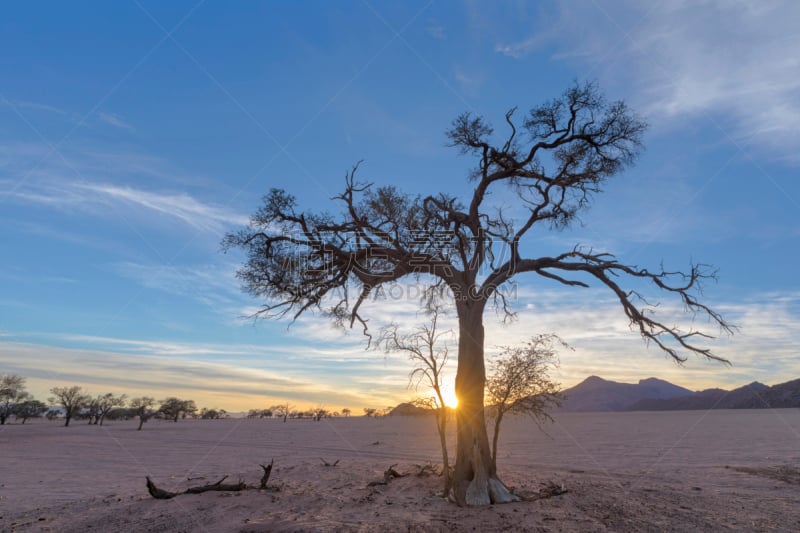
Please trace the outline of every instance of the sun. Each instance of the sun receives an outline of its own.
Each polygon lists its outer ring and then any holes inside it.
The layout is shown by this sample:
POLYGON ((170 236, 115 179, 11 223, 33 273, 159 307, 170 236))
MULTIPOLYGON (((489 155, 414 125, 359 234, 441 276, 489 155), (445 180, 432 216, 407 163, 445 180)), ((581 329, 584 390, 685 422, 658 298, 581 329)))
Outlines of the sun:
POLYGON ((442 392, 444 401, 446 406, 455 409, 458 407, 458 399, 453 389, 443 389, 442 392))

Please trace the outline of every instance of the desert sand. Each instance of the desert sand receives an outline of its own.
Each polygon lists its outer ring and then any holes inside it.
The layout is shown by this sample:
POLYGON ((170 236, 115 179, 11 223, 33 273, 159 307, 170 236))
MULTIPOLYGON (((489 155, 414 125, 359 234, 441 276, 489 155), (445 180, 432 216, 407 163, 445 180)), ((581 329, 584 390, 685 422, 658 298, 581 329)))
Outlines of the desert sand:
POLYGON ((439 497, 441 478, 415 476, 421 466, 440 459, 432 418, 392 417, 373 419, 358 417, 321 420, 251 420, 239 419, 171 422, 152 420, 136 432, 137 421, 108 422, 102 427, 75 420, 69 428, 44 420, 0 426, 0 532, 181 532, 374 531, 800 531, 800 409, 750 411, 562 414, 541 430, 528 418, 513 418, 503 425, 498 463, 501 478, 527 501, 463 510, 439 497), (153 500, 144 486, 148 475, 163 489, 174 491, 226 478, 258 486, 262 465, 275 459, 269 489, 180 495, 170 500, 153 500), (398 472, 411 474, 379 487, 367 483, 382 479, 383 471, 393 464, 398 472), (541 497, 546 486, 564 486, 566 494, 541 497), (321 459, 339 464, 325 467, 321 459))

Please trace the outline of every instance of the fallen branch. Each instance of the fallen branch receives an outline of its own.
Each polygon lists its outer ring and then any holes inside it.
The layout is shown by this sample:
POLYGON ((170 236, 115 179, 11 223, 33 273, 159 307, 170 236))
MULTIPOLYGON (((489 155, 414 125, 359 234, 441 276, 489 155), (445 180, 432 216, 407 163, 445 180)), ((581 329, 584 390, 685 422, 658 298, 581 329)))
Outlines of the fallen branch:
POLYGON ((147 484, 147 488, 149 493, 153 498, 158 499, 168 499, 172 498, 180 493, 166 491, 157 487, 148 476, 146 476, 147 484))
POLYGON ((437 476, 441 476, 443 472, 439 472, 435 466, 429 463, 425 465, 414 465, 418 468, 418 472, 416 474, 417 477, 427 477, 432 475, 437 476))
POLYGON ((568 491, 564 484, 558 484, 550 480, 544 487, 540 489, 538 495, 540 499, 548 498, 561 495, 567 493, 568 491))
POLYGON ((221 483, 229 476, 225 476, 216 483, 200 486, 187 488, 184 493, 189 494, 197 494, 212 491, 240 491, 246 489, 247 485, 242 481, 235 484, 225 484, 221 483))
POLYGON ((392 464, 388 469, 384 471, 384 475, 383 480, 369 482, 367 485, 369 487, 380 485, 388 485, 391 479, 405 477, 410 474, 401 474, 397 472, 394 468, 397 464, 392 464))
POLYGON ((335 462, 331 463, 327 462, 325 459, 321 458, 320 459, 325 467, 336 467, 340 460, 338 458, 335 462))
POLYGON ((162 489, 156 486, 149 476, 146 476, 146 484, 149 494, 156 499, 170 499, 181 494, 197 494, 212 491, 231 491, 236 492, 249 489, 255 489, 259 490, 270 489, 268 483, 274 461, 273 459, 268 465, 259 465, 263 470, 263 474, 258 486, 247 484, 241 480, 237 483, 223 483, 228 476, 225 476, 218 481, 214 483, 198 486, 190 487, 182 492, 173 492, 162 489))

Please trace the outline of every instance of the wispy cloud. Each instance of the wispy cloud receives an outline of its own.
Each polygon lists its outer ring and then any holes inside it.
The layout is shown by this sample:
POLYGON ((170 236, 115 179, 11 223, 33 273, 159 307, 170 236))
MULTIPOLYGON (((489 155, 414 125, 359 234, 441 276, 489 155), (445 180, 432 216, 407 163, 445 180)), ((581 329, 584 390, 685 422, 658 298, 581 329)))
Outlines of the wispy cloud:
POLYGON ((106 184, 75 184, 74 188, 94 193, 98 196, 86 195, 87 201, 107 200, 125 203, 150 210, 164 216, 176 218, 189 225, 202 230, 207 230, 219 233, 231 225, 241 226, 247 223, 248 217, 234 213, 224 208, 204 203, 185 193, 172 194, 145 191, 131 187, 106 184))
MULTIPOLYGON (((356 333, 344 336, 341 331, 325 327, 322 317, 302 323, 297 335, 304 342, 287 344, 202 343, 148 340, 79 334, 22 335, 5 332, 0 347, 0 368, 31 377, 31 385, 42 389, 68 381, 89 386, 93 390, 116 390, 133 394, 191 394, 202 404, 225 401, 222 407, 238 409, 287 398, 298 403, 358 406, 395 404, 416 394, 406 389, 410 364, 405 356, 364 349, 363 339, 356 333)), ((693 389, 739 386, 755 380, 773 384, 800 376, 800 361, 797 357, 797 333, 800 329, 800 293, 760 294, 742 298, 739 303, 722 303, 715 305, 743 330, 734 337, 708 341, 720 355, 732 360, 732 367, 694 357, 680 368, 654 347, 648 348, 628 325, 616 301, 601 290, 541 291, 526 290, 518 294, 519 319, 508 326, 486 314, 486 347, 489 358, 499 352, 500 345, 514 345, 538 333, 557 333, 576 349, 561 352, 561 367, 554 377, 569 387, 592 373, 614 380, 633 382, 654 375, 693 389)), ((374 320, 396 320, 409 330, 427 319, 410 304, 384 305, 374 320)), ((659 313, 681 313, 678 305, 659 306, 659 313)), ((441 327, 455 327, 453 316, 446 316, 441 327)), ((448 384, 454 376, 456 357, 447 373, 448 384)))
POLYGON ((166 343, 79 335, 66 335, 47 343, 27 343, 10 340, 8 335, 0 345, 0 365, 4 370, 28 377, 31 390, 40 398, 45 398, 50 387, 67 383, 85 386, 95 393, 112 390, 132 395, 149 394, 159 396, 176 395, 193 398, 201 405, 216 405, 230 409, 244 409, 266 405, 287 399, 301 406, 321 403, 336 406, 382 405, 388 401, 396 403, 404 397, 405 385, 402 372, 395 370, 380 372, 380 361, 334 362, 314 359, 313 354, 304 354, 306 363, 299 366, 297 360, 285 357, 297 347, 270 347, 243 345, 215 345, 166 343), (375 377, 383 374, 400 377, 388 380, 396 385, 393 391, 375 387, 375 377))
POLYGON ((97 116, 99 120, 106 124, 110 125, 116 128, 132 131, 135 129, 120 117, 120 116, 112 113, 104 112, 98 112, 97 116))
POLYGON ((800 15, 800 4, 789 2, 682 2, 648 3, 625 1, 613 4, 591 2, 578 9, 564 4, 547 18, 549 29, 541 26, 531 35, 516 42, 496 46, 496 52, 520 59, 549 43, 559 48, 558 57, 584 62, 592 75, 635 91, 633 101, 660 125, 668 119, 695 116, 709 116, 738 143, 757 146, 778 157, 799 162, 796 147, 800 141, 800 75, 800 36, 795 27, 800 15))
POLYGON ((446 40, 446 35, 445 28, 441 24, 436 21, 432 20, 426 27, 426 31, 429 35, 435 39, 440 40, 446 40))
POLYGON ((39 204, 54 208, 77 208, 100 215, 115 216, 120 208, 127 208, 147 219, 155 215, 164 219, 173 219, 195 229, 220 234, 232 226, 242 226, 248 222, 248 217, 237 213, 225 207, 206 203, 187 193, 177 193, 149 191, 129 186, 104 183, 72 182, 35 182, 30 181, 4 196, 18 201, 39 204))
POLYGON ((26 110, 47 112, 61 115, 65 115, 68 113, 62 109, 47 104, 20 100, 13 100, 8 102, 20 109, 26 110))

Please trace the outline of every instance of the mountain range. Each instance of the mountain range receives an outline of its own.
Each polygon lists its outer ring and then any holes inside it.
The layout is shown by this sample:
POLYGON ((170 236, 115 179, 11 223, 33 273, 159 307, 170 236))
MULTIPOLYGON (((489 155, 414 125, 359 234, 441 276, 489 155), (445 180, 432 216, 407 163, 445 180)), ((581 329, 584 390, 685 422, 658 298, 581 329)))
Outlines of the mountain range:
POLYGON ((800 379, 772 386, 756 382, 729 391, 717 388, 698 391, 692 391, 657 378, 642 379, 637 383, 622 383, 611 381, 595 376, 590 376, 577 385, 563 391, 566 399, 556 412, 579 412, 657 410, 738 409, 769 408, 800 407, 800 379))

